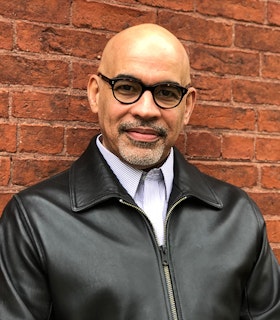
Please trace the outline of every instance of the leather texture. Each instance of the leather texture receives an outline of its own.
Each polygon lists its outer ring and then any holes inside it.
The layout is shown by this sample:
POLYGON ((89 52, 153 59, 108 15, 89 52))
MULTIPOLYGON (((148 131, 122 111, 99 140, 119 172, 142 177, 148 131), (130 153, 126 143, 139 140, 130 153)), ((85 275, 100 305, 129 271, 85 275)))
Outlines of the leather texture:
POLYGON ((242 190, 203 174, 185 160, 175 148, 174 184, 169 203, 168 219, 165 232, 166 236, 164 248, 158 247, 151 224, 120 184, 100 154, 93 139, 85 153, 66 171, 19 193, 8 204, 0 220, 0 320, 9 320, 173 320, 164 270, 165 265, 169 268, 178 320, 280 320, 280 275, 279 266, 268 243, 264 221, 256 205, 242 190))

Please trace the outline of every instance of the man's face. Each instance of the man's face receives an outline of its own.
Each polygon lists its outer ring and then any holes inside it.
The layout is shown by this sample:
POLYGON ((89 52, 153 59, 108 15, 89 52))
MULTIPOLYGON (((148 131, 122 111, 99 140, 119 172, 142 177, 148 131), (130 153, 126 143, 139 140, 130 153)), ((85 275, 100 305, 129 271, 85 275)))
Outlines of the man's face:
MULTIPOLYGON (((184 97, 178 106, 172 109, 161 109, 154 102, 151 91, 145 91, 139 100, 132 104, 126 105, 119 102, 114 98, 110 85, 99 77, 95 76, 92 80, 93 86, 98 88, 98 93, 96 97, 97 108, 93 108, 94 113, 97 110, 103 139, 102 142, 105 147, 121 159, 136 168, 145 169, 160 166, 164 161, 170 152, 170 148, 174 145, 184 124, 187 124, 193 106, 193 102, 185 102, 193 99, 184 97)), ((176 82, 182 86, 187 86, 185 76, 176 58, 170 58, 170 53, 164 54, 153 50, 153 54, 148 54, 144 51, 140 52, 141 48, 134 47, 123 50, 120 49, 115 55, 114 63, 108 68, 103 68, 102 71, 106 77, 112 78, 122 75, 127 75, 140 80, 147 85, 151 85, 161 82, 176 82)))

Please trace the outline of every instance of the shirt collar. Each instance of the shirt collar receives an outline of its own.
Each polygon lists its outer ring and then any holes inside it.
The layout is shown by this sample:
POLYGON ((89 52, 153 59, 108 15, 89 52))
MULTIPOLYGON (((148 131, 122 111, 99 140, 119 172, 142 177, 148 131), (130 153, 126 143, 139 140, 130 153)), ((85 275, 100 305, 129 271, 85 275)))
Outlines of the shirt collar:
MULTIPOLYGON (((101 135, 100 134, 96 140, 97 146, 102 155, 121 184, 127 191, 132 198, 134 199, 140 181, 142 176, 143 172, 142 170, 136 169, 125 163, 103 146, 100 140, 101 135)), ((174 152, 172 147, 170 154, 164 163, 160 168, 163 174, 166 191, 166 196, 168 200, 172 189, 174 174, 173 166, 174 164, 174 152)))

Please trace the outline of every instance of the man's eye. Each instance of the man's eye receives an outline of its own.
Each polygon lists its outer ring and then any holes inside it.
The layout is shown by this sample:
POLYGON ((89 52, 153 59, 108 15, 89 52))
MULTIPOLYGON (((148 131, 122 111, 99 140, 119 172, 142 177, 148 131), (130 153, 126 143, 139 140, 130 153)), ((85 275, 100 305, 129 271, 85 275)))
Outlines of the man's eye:
POLYGON ((115 85, 114 90, 121 94, 128 95, 133 95, 138 93, 139 91, 139 90, 138 86, 134 85, 133 83, 127 82, 120 82, 115 85))
POLYGON ((172 88, 166 87, 168 88, 159 88, 159 90, 157 90, 157 97, 161 99, 172 100, 176 100, 181 96, 176 88, 172 88))

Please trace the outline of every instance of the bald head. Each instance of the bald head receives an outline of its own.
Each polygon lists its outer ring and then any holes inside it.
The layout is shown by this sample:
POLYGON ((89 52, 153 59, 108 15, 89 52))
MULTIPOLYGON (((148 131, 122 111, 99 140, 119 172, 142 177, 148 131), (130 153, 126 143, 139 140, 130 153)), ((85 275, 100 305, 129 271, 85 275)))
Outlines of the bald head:
POLYGON ((163 27, 153 24, 141 24, 124 30, 114 36, 107 44, 104 50, 100 64, 99 71, 110 75, 111 76, 116 76, 117 68, 121 69, 125 69, 125 65, 128 59, 130 62, 134 61, 137 69, 137 63, 141 60, 149 64, 150 68, 149 70, 152 72, 161 68, 161 63, 164 59, 166 63, 164 67, 168 69, 168 65, 172 68, 177 67, 180 74, 180 82, 186 84, 190 82, 190 69, 188 56, 181 42, 171 33, 163 27))

